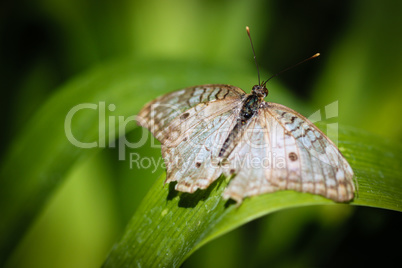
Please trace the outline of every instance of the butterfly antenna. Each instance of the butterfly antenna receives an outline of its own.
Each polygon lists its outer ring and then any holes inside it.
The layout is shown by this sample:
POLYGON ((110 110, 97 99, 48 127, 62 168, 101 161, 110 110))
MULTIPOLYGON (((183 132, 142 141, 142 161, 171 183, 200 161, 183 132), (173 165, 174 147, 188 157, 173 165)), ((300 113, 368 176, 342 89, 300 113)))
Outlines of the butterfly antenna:
POLYGON ((268 81, 273 78, 280 75, 281 74, 289 70, 294 68, 299 65, 308 61, 321 55, 319 54, 321 53, 317 53, 312 56, 300 62, 298 62, 298 63, 283 70, 273 75, 264 82, 263 82, 262 86, 263 85, 265 86, 268 81))
POLYGON ((257 61, 256 58, 255 49, 254 51, 253 43, 251 38, 250 31, 248 26, 246 26, 246 30, 250 41, 253 54, 255 63, 257 69, 258 77, 258 85, 261 85, 260 80, 260 74, 257 61))

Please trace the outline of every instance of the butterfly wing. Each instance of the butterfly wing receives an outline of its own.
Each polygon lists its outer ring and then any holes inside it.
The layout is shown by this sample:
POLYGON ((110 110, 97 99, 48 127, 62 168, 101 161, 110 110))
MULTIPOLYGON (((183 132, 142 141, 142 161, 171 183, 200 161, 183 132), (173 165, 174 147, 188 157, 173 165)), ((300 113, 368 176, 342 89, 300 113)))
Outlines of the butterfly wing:
POLYGON ((306 118, 295 111, 282 105, 265 102, 247 126, 247 131, 241 142, 230 156, 232 166, 237 162, 233 160, 235 156, 247 162, 240 167, 234 167, 237 173, 224 193, 224 198, 232 198, 239 202, 245 197, 280 190, 293 190, 321 195, 338 202, 344 202, 353 199, 354 193, 353 172, 350 166, 334 144, 313 124, 306 118))
MULTIPOLYGON (((209 85, 204 85, 191 87, 176 91, 163 95, 148 103, 142 108, 137 117, 137 121, 139 125, 149 129, 154 136, 163 144, 167 133, 166 130, 170 123, 180 115, 181 115, 184 120, 187 115, 186 111, 198 105, 203 104, 212 103, 218 101, 222 101, 223 103, 240 100, 246 93, 240 88, 228 85, 218 84, 211 84, 209 85)), ((202 115, 203 111, 197 112, 202 115)))
MULTIPOLYGON (((228 186, 223 193, 223 198, 227 199, 230 198, 235 200, 239 205, 245 197, 258 195, 279 190, 279 187, 271 182, 270 178, 274 175, 271 166, 271 159, 270 148, 266 146, 270 144, 265 123, 261 121, 258 115, 259 111, 248 122, 234 141, 235 147, 227 159, 228 164, 223 167, 223 171, 226 176, 234 175, 228 186)), ((275 176, 286 176, 285 170, 279 169, 275 169, 275 176)))
POLYGON ((185 192, 193 192, 199 188, 204 190, 216 179, 221 175, 222 171, 217 158, 221 147, 229 132, 233 128, 239 113, 242 99, 245 94, 240 88, 226 85, 203 85, 166 94, 147 104, 139 113, 139 124, 148 128, 161 143, 162 147, 162 156, 166 165, 167 175, 166 182, 177 181, 176 189, 185 192))

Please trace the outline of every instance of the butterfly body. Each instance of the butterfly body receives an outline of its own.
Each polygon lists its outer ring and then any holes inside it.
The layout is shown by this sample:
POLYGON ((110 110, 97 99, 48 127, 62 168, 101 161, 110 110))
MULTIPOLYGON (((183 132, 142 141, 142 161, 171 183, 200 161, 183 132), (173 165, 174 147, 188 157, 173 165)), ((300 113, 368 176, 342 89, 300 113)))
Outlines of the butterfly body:
POLYGON ((259 107, 263 99, 259 98, 256 94, 249 94, 245 95, 240 112, 239 117, 236 124, 230 132, 223 145, 219 153, 219 157, 227 158, 231 151, 229 148, 233 149, 234 145, 234 141, 237 136, 242 129, 244 125, 246 125, 249 119, 255 114, 259 107))
POLYGON ((205 189, 222 174, 233 177, 223 195, 226 199, 231 198, 241 203, 245 197, 281 190, 293 190, 321 195, 338 202, 350 201, 354 197, 353 172, 349 165, 337 148, 319 129, 306 118, 293 110, 282 105, 264 101, 268 93, 265 85, 254 86, 251 94, 246 94, 242 89, 229 85, 213 84, 191 87, 164 95, 147 104, 138 115, 140 125, 149 129, 162 144, 162 153, 167 169, 167 182, 177 181, 176 190, 191 193, 199 189, 205 189))

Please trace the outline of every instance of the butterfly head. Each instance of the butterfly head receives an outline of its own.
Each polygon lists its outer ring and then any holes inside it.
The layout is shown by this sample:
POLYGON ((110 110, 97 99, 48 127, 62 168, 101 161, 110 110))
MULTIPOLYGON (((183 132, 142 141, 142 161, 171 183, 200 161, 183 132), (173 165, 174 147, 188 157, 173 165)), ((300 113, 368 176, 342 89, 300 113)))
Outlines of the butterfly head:
POLYGON ((264 99, 268 94, 268 91, 265 85, 265 84, 261 85, 254 85, 252 89, 252 94, 256 95, 260 98, 264 99))

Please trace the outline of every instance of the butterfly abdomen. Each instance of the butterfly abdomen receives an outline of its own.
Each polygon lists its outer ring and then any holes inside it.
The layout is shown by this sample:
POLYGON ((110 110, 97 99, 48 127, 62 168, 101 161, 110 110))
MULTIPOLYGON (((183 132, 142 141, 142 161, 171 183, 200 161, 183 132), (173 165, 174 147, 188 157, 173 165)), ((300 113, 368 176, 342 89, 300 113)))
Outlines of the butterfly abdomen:
POLYGON ((251 94, 244 99, 242 107, 239 116, 239 118, 236 124, 230 132, 223 145, 219 153, 219 157, 223 158, 227 158, 234 149, 235 145, 234 141, 243 127, 247 122, 257 111, 261 101, 257 95, 251 94))

